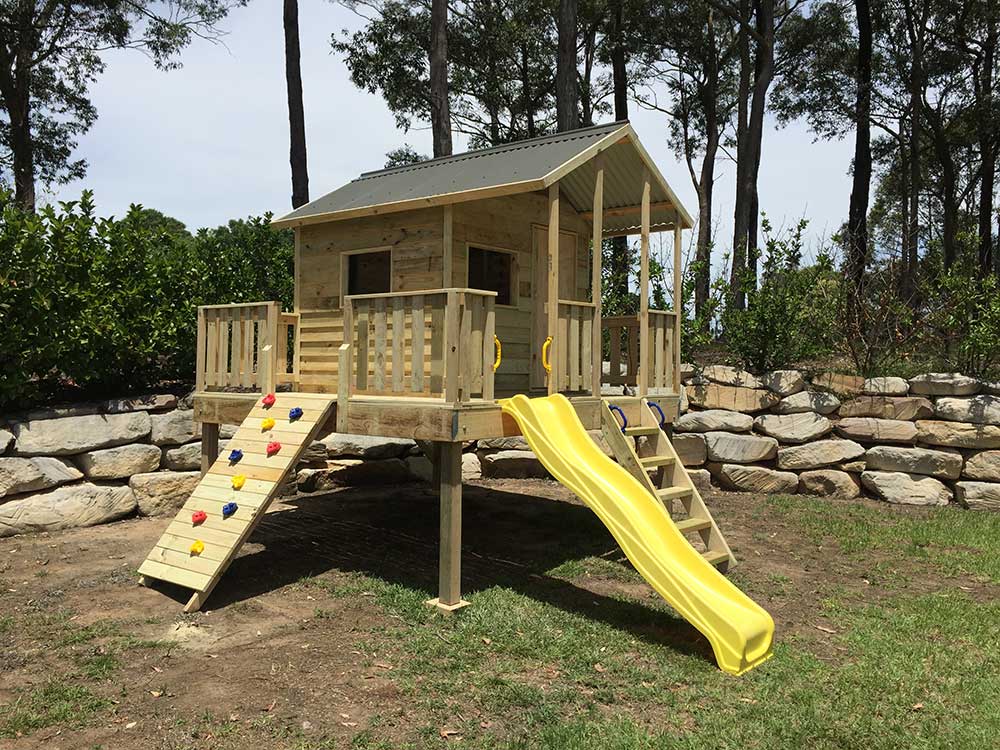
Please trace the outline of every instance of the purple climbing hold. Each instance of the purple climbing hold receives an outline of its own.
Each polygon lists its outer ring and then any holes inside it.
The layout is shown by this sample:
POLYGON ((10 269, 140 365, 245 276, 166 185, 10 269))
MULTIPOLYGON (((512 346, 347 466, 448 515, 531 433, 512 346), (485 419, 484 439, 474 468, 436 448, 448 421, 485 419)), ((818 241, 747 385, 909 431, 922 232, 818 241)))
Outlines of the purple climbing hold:
POLYGON ((293 407, 289 412, 289 420, 296 420, 302 417, 304 411, 299 407, 293 407))
POLYGON ((227 518, 232 515, 235 514, 238 509, 238 505, 234 502, 228 502, 223 506, 222 511, 223 517, 227 518))
POLYGON ((235 449, 230 452, 228 461, 231 463, 235 463, 240 461, 243 457, 243 453, 241 449, 235 449))

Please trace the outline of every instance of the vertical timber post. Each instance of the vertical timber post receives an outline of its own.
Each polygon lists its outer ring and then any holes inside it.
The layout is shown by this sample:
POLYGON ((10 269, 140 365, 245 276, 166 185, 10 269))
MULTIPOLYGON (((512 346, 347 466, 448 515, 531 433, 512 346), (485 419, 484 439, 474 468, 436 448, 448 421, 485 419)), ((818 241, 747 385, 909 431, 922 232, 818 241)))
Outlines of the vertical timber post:
POLYGON ((439 442, 436 449, 439 478, 440 504, 440 536, 438 597, 426 602, 444 614, 449 614, 468 605, 461 597, 461 566, 462 446, 462 442, 439 442))
POLYGON ((203 422, 201 425, 201 475, 204 476, 218 458, 219 446, 220 424, 212 422, 203 422))
POLYGON ((453 235, 453 205, 447 204, 443 208, 442 247, 443 260, 442 271, 442 288, 451 288, 455 286, 454 281, 454 258, 453 235))
POLYGON ((556 339, 558 324, 559 307, 558 303, 559 293, 559 185, 557 181, 549 187, 549 220, 547 245, 548 249, 547 258, 548 281, 547 294, 547 336, 553 338, 548 350, 548 361, 551 367, 547 379, 547 391, 550 396, 560 390, 559 354, 557 350, 565 344, 556 339))
POLYGON ((681 386, 680 379, 681 346, 682 336, 683 310, 681 254, 682 237, 681 232, 681 218, 679 210, 675 216, 674 233, 673 264, 673 304, 675 315, 673 336, 674 334, 673 349, 674 359, 673 364, 672 383, 674 393, 679 394, 681 386))
POLYGON ((647 168, 643 173, 643 187, 641 203, 640 247, 639 324, 639 355, 638 396, 645 397, 648 393, 649 377, 652 361, 652 354, 649 339, 649 292, 650 288, 649 265, 650 201, 650 175, 647 168))
POLYGON ((593 203, 592 238, 592 302, 594 306, 593 316, 592 345, 593 366, 591 387, 593 396, 598 397, 601 393, 602 365, 603 361, 602 311, 602 263, 603 241, 603 196, 604 174, 604 156, 602 152, 595 159, 596 172, 593 203))

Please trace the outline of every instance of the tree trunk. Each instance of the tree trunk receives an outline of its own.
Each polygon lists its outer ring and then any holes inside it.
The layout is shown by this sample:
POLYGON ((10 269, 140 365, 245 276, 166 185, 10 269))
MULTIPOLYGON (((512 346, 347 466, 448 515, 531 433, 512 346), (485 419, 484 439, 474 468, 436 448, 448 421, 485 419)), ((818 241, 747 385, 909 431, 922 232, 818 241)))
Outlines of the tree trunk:
POLYGON ((733 240, 728 301, 729 306, 736 309, 745 309, 745 298, 743 284, 746 267, 747 239, 750 197, 747 187, 749 172, 748 104, 750 96, 751 72, 752 66, 749 31, 750 11, 748 0, 739 0, 739 20, 737 24, 737 46, 739 58, 739 74, 737 98, 736 149, 737 153, 733 240))
MULTIPOLYGON (((616 0, 612 15, 612 30, 613 44, 611 54, 613 85, 614 115, 616 121, 628 121, 628 86, 626 58, 626 49, 622 35, 622 13, 621 0, 616 0)), ((614 298, 621 300, 627 299, 629 291, 628 280, 630 265, 629 243, 627 237, 614 237, 611 241, 611 256, 608 260, 608 268, 611 285, 610 291, 614 298)), ((617 314, 625 314, 625 310, 617 310, 617 314)))
POLYGON ((448 11, 447 0, 431 0, 431 34, 429 58, 430 62, 430 104, 433 146, 433 157, 452 155, 452 141, 449 94, 448 69, 447 30, 448 11))
POLYGON ((710 325, 708 306, 710 290, 714 182, 715 162, 720 144, 720 132, 717 107, 719 92, 718 52, 715 38, 713 13, 710 8, 707 17, 707 39, 709 47, 706 56, 707 66, 704 84, 701 89, 701 104, 705 121, 705 145, 697 188, 699 207, 698 233, 695 258, 695 316, 700 322, 702 331, 707 332, 710 325))
POLYGON ((577 52, 577 34, 578 0, 560 0, 558 10, 558 43, 556 85, 557 130, 563 132, 578 128, 577 52))
POLYGON ((10 143, 12 152, 15 195, 15 202, 24 210, 34 213, 36 202, 34 175, 34 154, 33 143, 30 131, 30 100, 26 86, 22 91, 16 91, 14 100, 8 99, 8 111, 10 122, 10 143))
POLYGON ((857 323, 869 251, 867 228, 867 221, 872 163, 870 135, 872 35, 871 14, 868 0, 854 0, 858 31, 858 54, 856 71, 855 140, 852 189, 850 197, 847 234, 848 240, 846 264, 846 273, 851 303, 848 311, 853 323, 857 323))
POLYGON ((285 51, 286 82, 290 131, 290 162, 292 182, 291 204, 294 209, 309 202, 308 176, 302 81, 300 59, 300 48, 297 0, 284 0, 283 16, 285 51))
POLYGON ((525 111, 526 132, 528 138, 534 138, 537 134, 534 113, 534 101, 531 92, 532 90, 530 76, 529 57, 529 53, 526 45, 522 45, 521 52, 522 104, 525 111))
POLYGON ((993 93, 994 60, 997 40, 997 30, 996 23, 992 15, 992 3, 987 5, 987 11, 990 15, 987 21, 987 34, 982 46, 983 53, 977 107, 977 125, 981 164, 979 207, 978 218, 978 259, 980 272, 987 275, 993 271, 993 253, 992 226, 994 187, 996 175, 996 164, 995 127, 993 123, 993 112, 994 108, 993 93))

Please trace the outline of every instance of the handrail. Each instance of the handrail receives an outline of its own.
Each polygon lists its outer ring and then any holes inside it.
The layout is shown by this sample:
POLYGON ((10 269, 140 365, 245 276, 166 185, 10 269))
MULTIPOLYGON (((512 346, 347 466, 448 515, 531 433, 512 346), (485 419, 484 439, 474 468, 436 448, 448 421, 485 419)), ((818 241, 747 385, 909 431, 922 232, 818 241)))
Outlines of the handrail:
POLYGON ((451 292, 471 294, 486 297, 497 297, 498 293, 494 291, 470 288, 450 287, 425 290, 409 291, 402 291, 382 293, 374 293, 350 295, 345 295, 344 300, 359 301, 383 298, 410 297, 424 295, 441 294, 451 292))

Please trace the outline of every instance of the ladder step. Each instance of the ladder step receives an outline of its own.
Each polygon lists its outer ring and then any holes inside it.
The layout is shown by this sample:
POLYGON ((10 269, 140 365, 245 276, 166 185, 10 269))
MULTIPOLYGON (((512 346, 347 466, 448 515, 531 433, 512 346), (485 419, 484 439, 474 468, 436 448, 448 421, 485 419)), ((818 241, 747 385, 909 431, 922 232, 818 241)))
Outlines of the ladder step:
POLYGON ((625 428, 625 435, 630 436, 654 435, 660 431, 659 426, 636 426, 625 428))
POLYGON ((702 555, 706 560, 708 562, 713 565, 717 565, 721 563, 729 560, 729 554, 724 551, 713 551, 709 550, 702 553, 702 555))
POLYGON ((657 490, 657 494, 660 499, 664 501, 674 499, 685 499, 691 497, 693 491, 689 488, 681 487, 670 487, 657 490))
POLYGON ((640 457, 639 461, 643 468, 653 468, 663 466, 668 466, 674 464, 674 457, 663 455, 654 456, 640 457))
POLYGON ((711 520, 698 518, 688 518, 674 522, 676 526, 682 533, 707 529, 711 527, 711 520))

